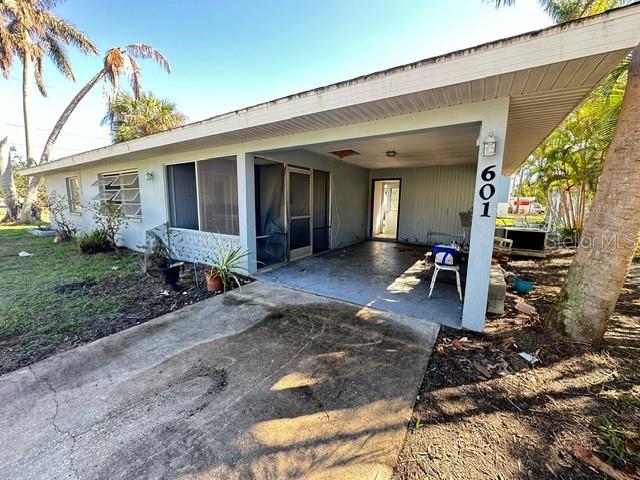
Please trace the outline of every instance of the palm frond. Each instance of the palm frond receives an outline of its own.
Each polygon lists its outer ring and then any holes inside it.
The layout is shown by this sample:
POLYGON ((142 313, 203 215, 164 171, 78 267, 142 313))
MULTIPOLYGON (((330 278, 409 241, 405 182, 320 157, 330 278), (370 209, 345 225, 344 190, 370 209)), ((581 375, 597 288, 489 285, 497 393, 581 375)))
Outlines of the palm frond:
POLYGON ((142 74, 141 69, 134 57, 130 56, 125 56, 129 64, 128 75, 131 87, 135 98, 139 99, 142 93, 142 74))
POLYGON ((144 93, 137 99, 132 95, 121 93, 109 103, 107 113, 103 118, 103 122, 110 125, 113 141, 117 143, 163 131, 181 125, 186 121, 186 117, 176 110, 175 104, 165 99, 161 99, 150 93, 144 93))
POLYGON ((130 44, 125 47, 125 50, 132 56, 137 58, 150 59, 154 61, 160 65, 167 73, 171 73, 171 67, 167 59, 157 50, 149 45, 145 44, 130 44))
POLYGON ((517 0, 485 0, 485 2, 494 4, 496 8, 500 8, 506 6, 511 6, 515 4, 517 0))
POLYGON ((75 81, 75 76, 65 49, 58 40, 57 38, 47 33, 41 40, 41 47, 43 51, 62 74, 70 80, 75 81))
POLYGON ((65 44, 74 46, 84 53, 93 55, 98 53, 98 49, 89 38, 86 34, 81 31, 73 24, 55 15, 51 12, 46 10, 42 12, 42 20, 45 27, 49 32, 50 35, 57 37, 65 44))
POLYGON ((14 56, 15 56, 16 41, 13 35, 1 19, 0 20, 0 70, 5 78, 8 78, 12 65, 14 56))
POLYGON ((105 80, 112 85, 113 93, 112 97, 117 97, 119 90, 119 77, 123 72, 125 67, 124 66, 125 62, 123 52, 118 48, 112 48, 107 51, 103 63, 103 68, 105 72, 105 80))
POLYGON ((34 64, 34 75, 36 82, 36 84, 42 96, 47 97, 47 92, 43 76, 43 60, 41 55, 35 59, 34 64))

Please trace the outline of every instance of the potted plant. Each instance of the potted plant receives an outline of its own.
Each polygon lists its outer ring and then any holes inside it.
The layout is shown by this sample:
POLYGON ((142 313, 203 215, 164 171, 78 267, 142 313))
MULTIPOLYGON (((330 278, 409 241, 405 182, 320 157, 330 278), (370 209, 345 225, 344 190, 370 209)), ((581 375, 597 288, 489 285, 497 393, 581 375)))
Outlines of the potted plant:
POLYGON ((160 244, 156 244, 150 256, 150 260, 157 268, 161 275, 166 286, 172 291, 176 291, 178 288, 177 284, 179 279, 180 268, 184 262, 173 262, 164 246, 160 244))
POLYGON ((216 292, 221 291, 225 292, 229 283, 235 283, 239 288, 241 285, 238 273, 247 271, 240 264, 241 260, 248 256, 248 252, 226 239, 217 238, 216 245, 216 250, 213 256, 214 259, 210 267, 205 269, 203 273, 207 283, 207 290, 211 292, 216 292))

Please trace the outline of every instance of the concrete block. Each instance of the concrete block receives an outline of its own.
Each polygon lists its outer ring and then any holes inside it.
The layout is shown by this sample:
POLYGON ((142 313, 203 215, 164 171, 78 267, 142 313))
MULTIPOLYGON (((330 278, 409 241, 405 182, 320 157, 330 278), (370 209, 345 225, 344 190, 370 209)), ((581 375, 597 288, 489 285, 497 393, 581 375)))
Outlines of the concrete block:
POLYGON ((504 300, 500 300, 489 298, 488 300, 487 307, 487 311, 488 313, 499 314, 501 315, 505 313, 504 304, 504 300))
POLYGON ((504 272, 501 267, 497 266, 492 266, 490 273, 489 285, 488 298, 491 299, 500 300, 504 301, 506 297, 506 283, 504 277, 504 272))

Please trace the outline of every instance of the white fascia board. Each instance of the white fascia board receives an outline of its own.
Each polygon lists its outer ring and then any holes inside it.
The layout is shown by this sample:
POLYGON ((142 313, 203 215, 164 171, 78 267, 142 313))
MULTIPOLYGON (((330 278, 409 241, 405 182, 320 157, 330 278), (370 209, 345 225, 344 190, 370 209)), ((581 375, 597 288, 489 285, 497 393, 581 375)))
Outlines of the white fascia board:
MULTIPOLYGON (((117 158, 107 157, 91 163, 91 167, 95 164, 108 164, 112 169, 117 162, 143 162, 153 158, 165 165, 177 163, 196 161, 227 156, 233 156, 246 152, 258 153, 279 150, 290 149, 336 141, 382 136, 391 134, 406 133, 454 125, 481 122, 496 111, 502 111, 508 107, 508 97, 499 99, 432 110, 381 119, 367 122, 256 140, 201 148, 187 148, 183 150, 166 152, 161 148, 139 153, 136 161, 125 155, 117 158)), ((55 163, 67 165, 59 165, 56 171, 62 171, 82 168, 82 164, 78 165, 71 163, 71 157, 55 163)), ((170 149, 170 144, 164 146, 170 149)))

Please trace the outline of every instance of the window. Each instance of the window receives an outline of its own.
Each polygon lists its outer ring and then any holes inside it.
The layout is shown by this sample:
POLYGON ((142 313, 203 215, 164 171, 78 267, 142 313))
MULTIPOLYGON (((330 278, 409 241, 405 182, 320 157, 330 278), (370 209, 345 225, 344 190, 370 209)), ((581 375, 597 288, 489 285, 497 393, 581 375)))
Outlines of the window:
POLYGON ((136 171, 128 171, 114 173, 100 174, 97 181, 93 184, 99 186, 99 193, 96 199, 103 202, 108 202, 120 205, 121 209, 128 218, 141 218, 141 207, 138 172, 136 171))
POLYGON ((169 204, 169 222, 171 227, 195 230, 199 230, 197 195, 195 162, 172 165, 167 165, 166 170, 167 184, 169 204))
POLYGON ((78 176, 72 177, 66 177, 66 184, 67 196, 69 211, 73 213, 81 213, 80 185, 78 176))
POLYGON ((209 232, 233 235, 239 235, 238 201, 236 159, 227 157, 207 160, 197 162, 198 192, 200 211, 200 230, 209 232))
POLYGON ((400 187, 392 187, 391 189, 390 200, 390 208, 392 211, 396 211, 399 209, 400 187))

